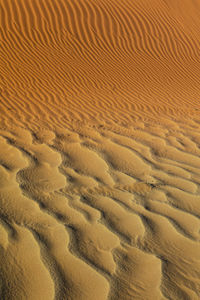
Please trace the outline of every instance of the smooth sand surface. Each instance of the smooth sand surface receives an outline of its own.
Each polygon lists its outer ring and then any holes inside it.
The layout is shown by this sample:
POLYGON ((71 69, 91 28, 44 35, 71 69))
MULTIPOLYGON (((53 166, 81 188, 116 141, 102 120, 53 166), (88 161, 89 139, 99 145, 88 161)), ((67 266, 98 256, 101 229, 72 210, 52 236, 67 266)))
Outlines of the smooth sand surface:
POLYGON ((0 299, 5 300, 200 300, 200 40, 200 1, 183 0, 0 0, 0 299))

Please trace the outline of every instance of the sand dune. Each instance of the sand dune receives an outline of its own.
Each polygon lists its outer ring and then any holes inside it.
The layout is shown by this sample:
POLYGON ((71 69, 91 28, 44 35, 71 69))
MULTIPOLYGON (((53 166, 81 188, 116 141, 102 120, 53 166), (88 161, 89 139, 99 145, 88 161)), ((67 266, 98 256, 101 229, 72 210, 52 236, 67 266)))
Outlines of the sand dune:
POLYGON ((200 20, 199 16, 200 6, 199 1, 127 0, 0 0, 0 299, 7 300, 179 300, 200 300, 200 128, 199 103, 200 81, 200 20))
POLYGON ((156 122, 158 115, 164 117, 168 116, 178 119, 186 116, 199 118, 199 46, 199 5, 197 1, 190 2, 177 0, 168 2, 159 0, 149 1, 129 1, 98 0, 57 1, 47 0, 43 1, 31 0, 10 1, 0 0, 1 14, 0 20, 1 28, 1 124, 7 128, 11 123, 15 125, 26 126, 36 129, 39 124, 52 129, 56 126, 66 126, 74 121, 100 123, 104 122, 115 123, 127 125, 139 120, 145 121, 150 120, 156 122))

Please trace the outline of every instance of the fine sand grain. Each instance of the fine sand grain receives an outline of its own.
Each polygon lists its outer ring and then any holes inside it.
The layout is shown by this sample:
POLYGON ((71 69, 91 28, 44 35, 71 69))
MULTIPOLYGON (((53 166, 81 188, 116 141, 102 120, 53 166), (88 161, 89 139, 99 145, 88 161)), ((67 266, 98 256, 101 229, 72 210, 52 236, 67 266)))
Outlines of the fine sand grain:
POLYGON ((0 0, 0 299, 5 300, 200 300, 200 40, 200 1, 181 0, 0 0))

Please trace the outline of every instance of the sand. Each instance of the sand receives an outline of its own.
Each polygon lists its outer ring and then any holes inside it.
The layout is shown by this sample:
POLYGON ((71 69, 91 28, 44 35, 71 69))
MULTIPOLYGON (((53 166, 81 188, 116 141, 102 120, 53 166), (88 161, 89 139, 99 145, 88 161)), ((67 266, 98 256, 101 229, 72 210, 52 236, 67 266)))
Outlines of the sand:
POLYGON ((151 0, 0 0, 0 300, 200 300, 200 58, 200 1, 175 0, 171 1, 151 0))

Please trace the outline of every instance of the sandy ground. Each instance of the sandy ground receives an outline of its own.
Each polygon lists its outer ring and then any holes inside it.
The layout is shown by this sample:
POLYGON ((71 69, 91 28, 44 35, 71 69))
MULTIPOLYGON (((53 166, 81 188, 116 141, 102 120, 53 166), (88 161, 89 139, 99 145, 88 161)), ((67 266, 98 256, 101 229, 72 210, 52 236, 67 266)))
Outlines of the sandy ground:
POLYGON ((133 0, 0 0, 0 300, 200 300, 200 43, 200 1, 133 0))

